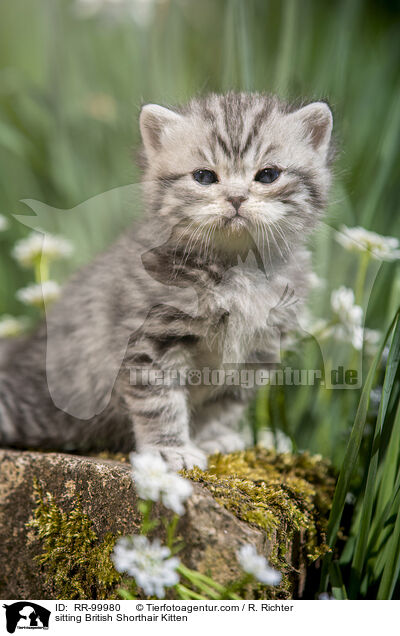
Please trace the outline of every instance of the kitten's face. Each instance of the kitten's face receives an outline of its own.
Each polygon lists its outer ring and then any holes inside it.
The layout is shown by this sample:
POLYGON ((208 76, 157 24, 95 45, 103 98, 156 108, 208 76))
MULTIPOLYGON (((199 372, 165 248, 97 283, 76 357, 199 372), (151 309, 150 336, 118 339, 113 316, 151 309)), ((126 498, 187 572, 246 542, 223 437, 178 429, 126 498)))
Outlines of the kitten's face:
POLYGON ((275 99, 257 95, 229 94, 225 96, 210 95, 207 99, 191 102, 186 109, 176 112, 154 105, 145 106, 141 115, 141 128, 146 152, 148 189, 155 213, 167 219, 171 226, 185 227, 187 231, 186 239, 204 245, 216 244, 227 250, 247 241, 250 234, 259 247, 283 255, 312 228, 324 203, 329 185, 329 172, 327 160, 332 122, 331 112, 324 103, 315 103, 293 112, 275 99))

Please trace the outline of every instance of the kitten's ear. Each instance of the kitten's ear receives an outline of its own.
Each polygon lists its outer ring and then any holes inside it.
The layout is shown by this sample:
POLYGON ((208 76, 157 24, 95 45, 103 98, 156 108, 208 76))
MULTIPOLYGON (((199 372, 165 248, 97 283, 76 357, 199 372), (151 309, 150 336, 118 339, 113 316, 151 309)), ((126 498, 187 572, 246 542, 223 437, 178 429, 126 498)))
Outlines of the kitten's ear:
POLYGON ((161 140, 163 134, 173 125, 181 121, 182 116, 175 112, 164 107, 154 104, 148 104, 142 107, 140 115, 140 127, 142 139, 147 153, 151 154, 159 151, 162 145, 161 140))
POLYGON ((323 102, 314 102, 289 115, 300 124, 303 136, 307 139, 314 149, 322 154, 325 158, 328 151, 331 135, 333 123, 332 113, 328 105, 323 102))

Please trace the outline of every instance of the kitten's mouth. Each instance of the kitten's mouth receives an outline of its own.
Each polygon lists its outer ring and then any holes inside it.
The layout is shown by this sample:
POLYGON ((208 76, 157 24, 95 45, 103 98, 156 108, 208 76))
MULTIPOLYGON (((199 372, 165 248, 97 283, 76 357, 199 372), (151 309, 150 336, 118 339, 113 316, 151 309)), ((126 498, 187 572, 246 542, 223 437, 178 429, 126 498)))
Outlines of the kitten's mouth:
POLYGON ((247 219, 243 216, 238 213, 233 216, 224 218, 224 227, 228 228, 231 232, 232 230, 239 231, 248 227, 247 223, 247 219))

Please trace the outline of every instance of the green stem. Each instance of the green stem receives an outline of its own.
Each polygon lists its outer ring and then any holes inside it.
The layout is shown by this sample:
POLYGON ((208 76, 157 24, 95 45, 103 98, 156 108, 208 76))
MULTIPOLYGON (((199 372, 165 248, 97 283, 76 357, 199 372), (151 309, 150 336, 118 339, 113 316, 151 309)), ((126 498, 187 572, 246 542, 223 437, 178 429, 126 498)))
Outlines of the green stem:
POLYGON ((370 254, 366 249, 362 254, 360 261, 356 282, 355 289, 355 303, 360 306, 362 306, 362 301, 363 301, 365 281, 369 262, 370 260, 370 254))
POLYGON ((214 581, 210 580, 213 585, 211 585, 207 582, 203 581, 199 573, 188 568, 181 564, 177 567, 177 572, 183 576, 188 581, 193 585, 202 593, 208 598, 216 600, 220 598, 221 593, 225 593, 225 589, 221 586, 217 586, 214 581), (218 588, 222 588, 221 590, 218 588))
POLYGON ((143 500, 138 503, 138 508, 142 515, 141 531, 140 529, 141 534, 146 535, 157 525, 159 521, 151 519, 151 515, 153 503, 151 500, 143 500))
MULTIPOLYGON (((367 271, 370 259, 370 254, 366 249, 362 254, 360 261, 355 287, 355 304, 361 307, 363 302, 365 281, 366 279, 367 271)), ((349 363, 349 369, 357 368, 357 364, 359 356, 360 355, 354 348, 349 363)))
POLYGON ((237 591, 242 589, 247 585, 253 582, 255 580, 254 579, 253 575, 249 574, 244 574, 243 576, 236 581, 229 585, 227 588, 228 593, 232 595, 237 591))
POLYGON ((171 551, 172 553, 175 541, 175 535, 177 524, 179 520, 179 515, 175 514, 171 521, 167 524, 166 529, 166 535, 167 533, 166 542, 167 546, 171 551))
POLYGON ((318 343, 318 338, 320 338, 325 339, 325 338, 330 336, 332 328, 339 323, 338 318, 333 318, 335 319, 332 319, 324 325, 304 339, 304 340, 313 339, 317 340, 318 343))
POLYGON ((240 597, 231 592, 229 588, 225 587, 209 577, 194 570, 192 570, 180 563, 177 569, 178 573, 180 574, 192 584, 209 597, 216 600, 221 599, 233 599, 240 600, 240 597))
POLYGON ((34 274, 36 283, 39 284, 49 279, 49 263, 48 258, 44 257, 45 256, 39 255, 34 264, 34 274))
POLYGON ((182 599, 187 600, 191 599, 202 600, 206 600, 203 596, 191 590, 185 586, 181 584, 177 584, 176 586, 175 584, 175 589, 178 593, 182 599))

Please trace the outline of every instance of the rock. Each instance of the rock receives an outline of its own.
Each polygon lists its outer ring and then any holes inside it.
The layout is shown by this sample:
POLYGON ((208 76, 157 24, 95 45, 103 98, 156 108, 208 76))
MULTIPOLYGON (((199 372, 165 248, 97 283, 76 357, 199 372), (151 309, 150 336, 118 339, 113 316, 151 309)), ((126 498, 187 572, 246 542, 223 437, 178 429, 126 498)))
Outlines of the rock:
MULTIPOLYGON (((5 599, 35 599, 56 598, 57 591, 45 575, 45 569, 34 559, 43 552, 43 545, 34 529, 26 525, 33 520, 36 506, 34 484, 35 478, 43 493, 50 492, 58 506, 69 514, 81 499, 82 510, 92 521, 94 531, 100 541, 109 533, 127 534, 137 532, 140 521, 135 493, 129 464, 116 461, 57 453, 45 453, 25 451, 0 450, 0 598, 5 599)), ((209 492, 201 484, 194 484, 194 493, 187 506, 187 512, 180 520, 178 529, 185 543, 182 559, 186 565, 214 575, 219 582, 224 583, 238 576, 238 567, 233 554, 242 542, 252 542, 262 551, 268 550, 268 541, 264 533, 240 520, 217 503, 209 492)))
MULTIPOLYGON (((60 453, 0 450, 0 599, 115 598, 122 578, 112 565, 110 555, 117 536, 137 533, 140 526, 138 502, 126 457, 120 456, 121 461, 60 453)), ((282 584, 276 588, 249 588, 241 592, 248 598, 284 598, 301 597, 305 587, 306 562, 315 560, 326 551, 325 532, 335 479, 328 462, 317 456, 281 454, 258 447, 224 456, 210 456, 208 471, 192 470, 185 475, 193 481, 194 490, 176 530, 184 542, 180 557, 185 565, 226 584, 238 579, 242 573, 234 554, 243 543, 251 543, 283 573, 282 584)), ((173 516, 158 503, 152 512, 156 516, 173 516)), ((164 540, 164 530, 161 523, 154 533, 164 540)))

